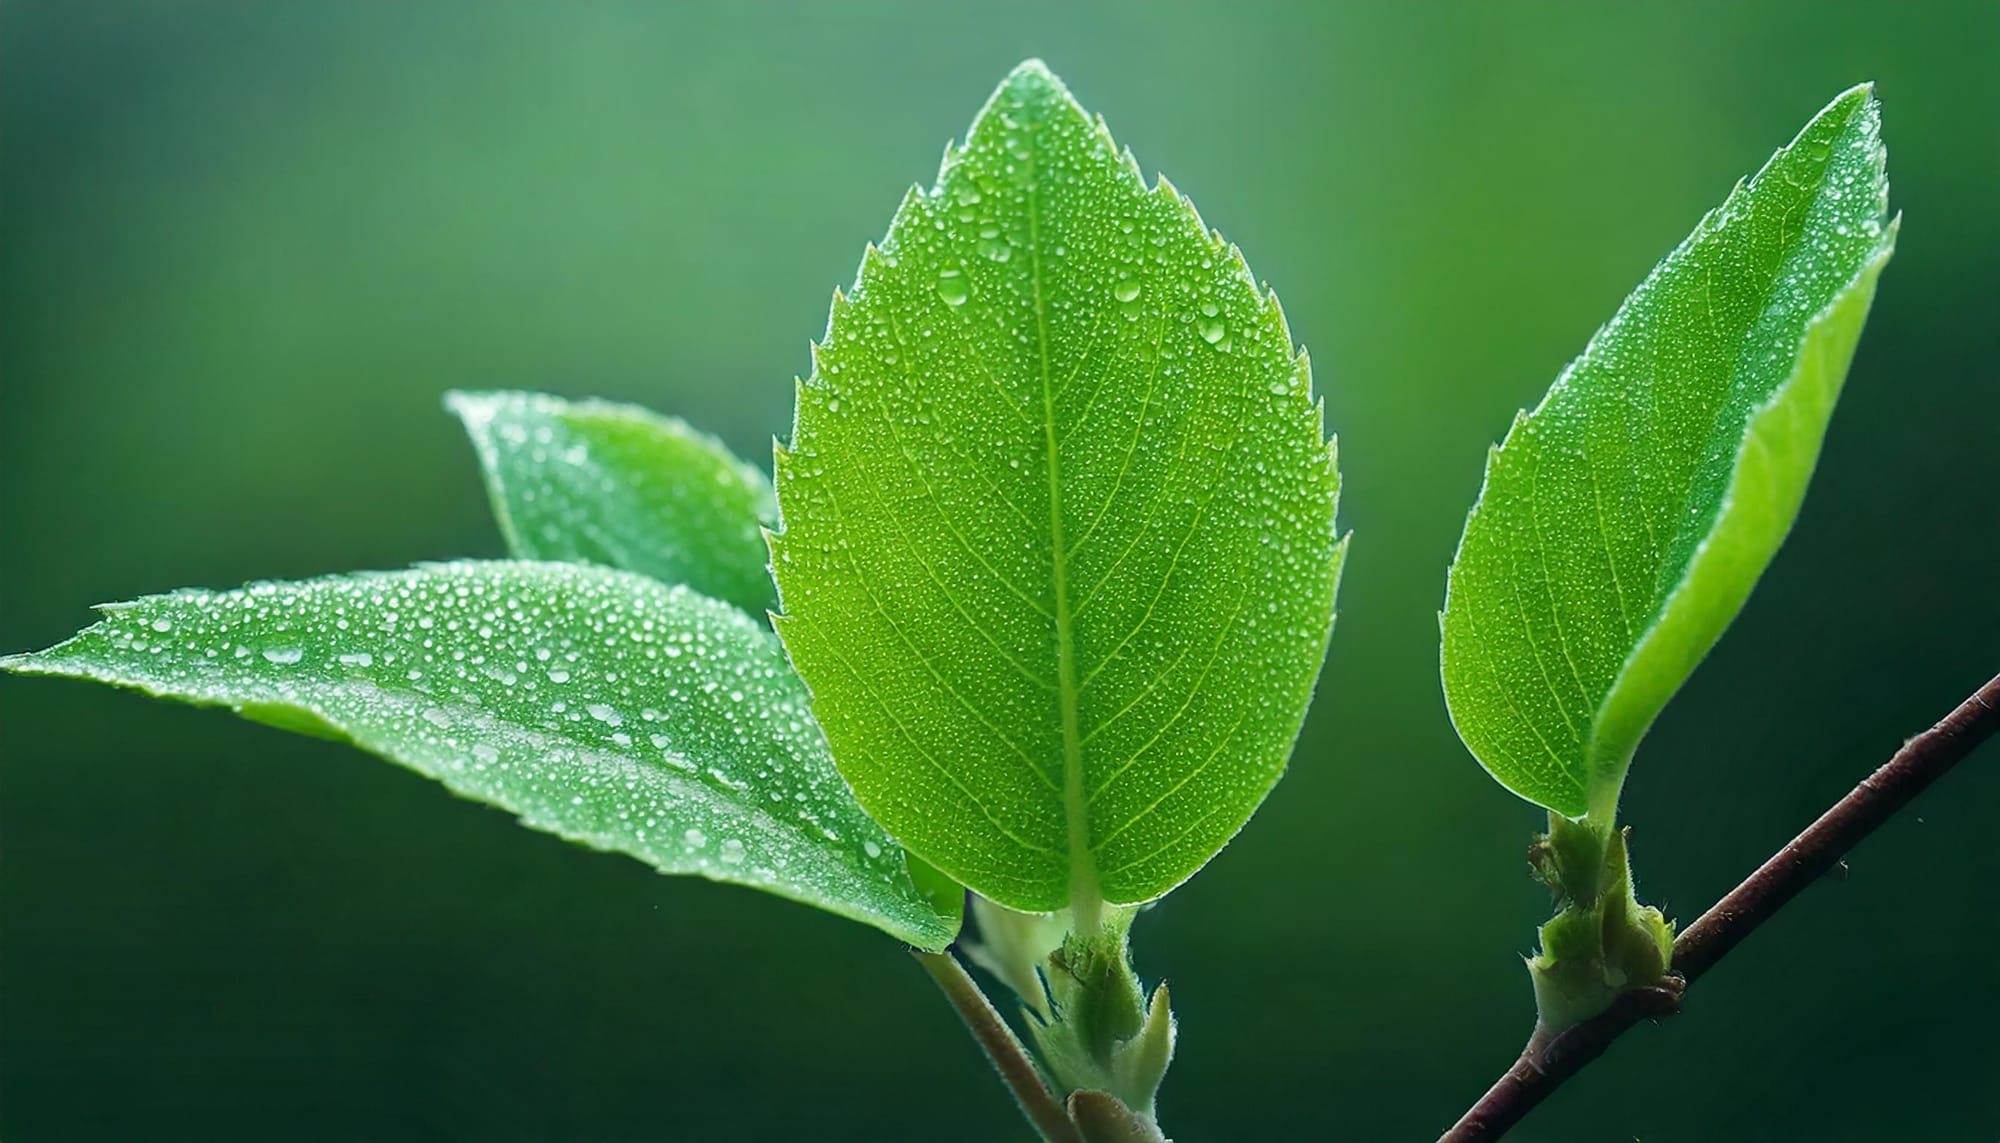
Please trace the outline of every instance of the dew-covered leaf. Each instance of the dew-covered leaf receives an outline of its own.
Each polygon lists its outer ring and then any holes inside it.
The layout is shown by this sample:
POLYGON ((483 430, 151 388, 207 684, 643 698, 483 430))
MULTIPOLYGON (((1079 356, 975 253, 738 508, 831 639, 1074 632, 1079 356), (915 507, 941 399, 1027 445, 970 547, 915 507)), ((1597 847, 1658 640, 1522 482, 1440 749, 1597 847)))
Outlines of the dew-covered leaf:
POLYGON ((736 609, 639 575, 579 565, 501 561, 456 563, 215 592, 185 591, 107 606, 102 621, 49 651, 0 659, 0 667, 22 673, 86 678, 200 705, 228 706, 248 718, 347 741, 438 780, 461 795, 508 809, 525 824, 592 847, 631 855, 659 869, 753 886, 873 925, 912 944, 935 949, 951 940, 958 919, 931 907, 906 871, 902 851, 852 799, 807 711, 807 696, 773 635, 736 609))
POLYGON ((1442 674, 1451 717, 1470 750, 1496 779, 1522 797, 1568 816, 1610 820, 1630 759, 1646 729, 1742 606, 1795 519, 1896 229, 1886 216, 1885 156, 1872 91, 1861 86, 1838 98, 1657 266, 1531 413, 1523 413, 1489 458, 1483 491, 1468 520, 1450 578, 1442 621, 1442 674))
POLYGON ((784 530, 771 543, 784 612, 777 623, 844 772, 865 807, 916 853, 978 892, 1019 911, 1051 911, 1078 899, 1136 903, 1166 892, 1198 869, 1242 826, 1282 772, 1309 701, 1330 630, 1341 551, 1334 524, 1338 478, 1308 373, 1273 296, 1167 182, 1148 189, 1135 162, 1038 62, 1017 68, 978 116, 964 145, 949 149, 935 189, 908 194, 879 249, 869 248, 851 296, 837 296, 812 376, 800 384, 793 440, 776 464, 784 530))
POLYGON ((642 573, 667 583, 682 583, 760 616, 776 602, 761 527, 775 520, 776 508, 770 483, 760 471, 736 458, 720 442, 682 422, 635 406, 598 401, 570 402, 539 393, 456 393, 447 396, 447 405, 461 417, 476 449, 498 521, 512 553, 520 558, 590 563, 642 573))

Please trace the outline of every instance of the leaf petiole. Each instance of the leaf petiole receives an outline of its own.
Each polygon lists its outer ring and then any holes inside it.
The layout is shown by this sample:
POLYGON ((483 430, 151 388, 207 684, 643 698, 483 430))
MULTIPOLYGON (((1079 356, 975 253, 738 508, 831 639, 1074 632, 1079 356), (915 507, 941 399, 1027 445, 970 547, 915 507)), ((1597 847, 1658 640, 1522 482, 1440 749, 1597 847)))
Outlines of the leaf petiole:
POLYGON ((1078 1131, 1049 1087, 1041 1070, 972 977, 949 951, 933 953, 915 949, 911 953, 934 979, 1009 1088, 1022 1111, 1048 1143, 1082 1143, 1078 1131))

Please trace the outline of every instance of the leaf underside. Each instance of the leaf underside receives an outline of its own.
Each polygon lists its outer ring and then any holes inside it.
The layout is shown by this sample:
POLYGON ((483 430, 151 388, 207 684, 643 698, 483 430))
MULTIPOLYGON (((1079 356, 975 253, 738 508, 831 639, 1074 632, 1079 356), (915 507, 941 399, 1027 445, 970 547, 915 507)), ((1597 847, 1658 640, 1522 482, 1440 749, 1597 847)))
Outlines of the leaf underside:
POLYGON ((1281 773, 1307 707, 1330 629, 1342 546, 1334 532, 1338 477, 1303 352, 1296 351, 1275 298, 1167 182, 1147 188, 1134 161, 1038 62, 1016 69, 976 119, 965 144, 948 150, 936 188, 909 192, 879 249, 869 248, 851 296, 837 296, 812 375, 800 384, 793 442, 776 457, 783 530, 770 543, 784 610, 776 624, 860 802, 910 849, 979 893, 1018 910, 1053 911, 1080 893, 1123 904, 1158 897, 1198 869, 1241 827, 1281 773))
POLYGON ((226 706, 251 719, 344 740, 438 780, 460 795, 511 810, 524 824, 592 847, 632 855, 660 870, 753 886, 873 925, 911 944, 939 949, 954 936, 955 918, 941 917, 907 876, 899 848, 853 801, 808 714, 806 693, 770 632, 736 609, 636 574, 577 565, 499 561, 453 563, 220 592, 186 591, 105 607, 102 621, 48 652, 0 659, 0 670, 91 679, 195 704, 226 706))
POLYGON ((446 403, 462 419, 477 451, 498 522, 512 552, 520 558, 589 563, 639 572, 668 584, 682 584, 760 616, 776 603, 761 526, 776 519, 776 504, 769 481, 711 437, 678 420, 634 406, 598 401, 571 402, 538 393, 456 393, 446 403))
POLYGON ((1895 225, 1886 219, 1885 157, 1872 90, 1860 86, 1837 99, 1656 267, 1532 412, 1522 414, 1489 458, 1483 491, 1468 520, 1450 576, 1442 622, 1442 676, 1452 719, 1468 747, 1493 776, 1519 796, 1568 816, 1610 819, 1633 751, 1646 729, 1737 613, 1797 514, 1882 267, 1893 249, 1895 225))

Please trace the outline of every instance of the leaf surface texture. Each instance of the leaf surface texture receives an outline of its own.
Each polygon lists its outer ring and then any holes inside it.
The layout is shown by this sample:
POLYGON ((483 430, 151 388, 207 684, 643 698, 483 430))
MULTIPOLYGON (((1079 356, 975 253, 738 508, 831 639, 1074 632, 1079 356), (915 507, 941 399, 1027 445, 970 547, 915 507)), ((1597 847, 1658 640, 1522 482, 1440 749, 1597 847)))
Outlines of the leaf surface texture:
POLYGON ((1192 874, 1241 827, 1282 772, 1309 701, 1330 630, 1342 545, 1334 531, 1338 476, 1308 372, 1274 297, 1168 183, 1147 188, 1134 161, 1038 62, 1017 68, 978 116, 964 144, 949 149, 936 187, 908 194, 880 247, 868 249, 851 295, 838 296, 811 376, 800 385, 794 436, 775 468, 783 525, 771 548, 784 609, 777 624, 856 796, 911 850, 976 891, 1014 909, 1048 912, 1083 894, 1122 904, 1156 898, 1192 874))
POLYGON ((1523 413, 1489 459, 1482 493, 1468 520, 1450 578, 1442 621, 1442 676, 1452 719, 1468 747, 1493 776, 1521 797, 1568 816, 1610 817, 1633 752, 1646 729, 1738 612, 1796 516, 1896 229, 1886 217, 1885 155, 1872 90, 1861 86, 1840 96, 1716 210, 1642 282, 1531 412, 1523 413))
POLYGON ((184 591, 105 607, 103 621, 49 651, 0 660, 0 669, 97 680, 192 704, 230 707, 247 718, 350 742, 437 780, 462 796, 506 808, 529 826, 596 848, 632 855, 660 870, 753 886, 870 924, 914 945, 940 949, 956 931, 955 909, 942 917, 907 874, 900 848, 855 804, 807 711, 807 695, 771 633, 736 609, 639 575, 578 565, 500 561, 455 563, 216 592, 184 591))
POLYGON ((512 552, 520 558, 589 563, 639 572, 666 583, 681 583, 759 616, 776 602, 761 527, 776 520, 776 504, 768 478, 732 455, 720 442, 678 420, 634 406, 600 401, 572 402, 541 394, 518 392, 449 394, 447 405, 460 416, 474 444, 499 524, 512 552))

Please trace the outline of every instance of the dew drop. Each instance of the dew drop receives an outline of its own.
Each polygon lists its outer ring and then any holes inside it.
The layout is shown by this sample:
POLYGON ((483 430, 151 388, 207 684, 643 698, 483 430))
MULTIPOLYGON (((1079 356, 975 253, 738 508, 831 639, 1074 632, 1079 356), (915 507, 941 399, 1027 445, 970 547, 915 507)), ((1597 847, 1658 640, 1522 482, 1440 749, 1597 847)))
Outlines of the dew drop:
POLYGON ((262 654, 264 658, 275 664, 288 665, 299 663, 303 657, 303 650, 295 646, 282 646, 263 649, 262 654))
POLYGON ((936 288, 937 295, 947 304, 953 306, 961 305, 969 298, 970 290, 960 270, 954 268, 941 271, 936 288))

